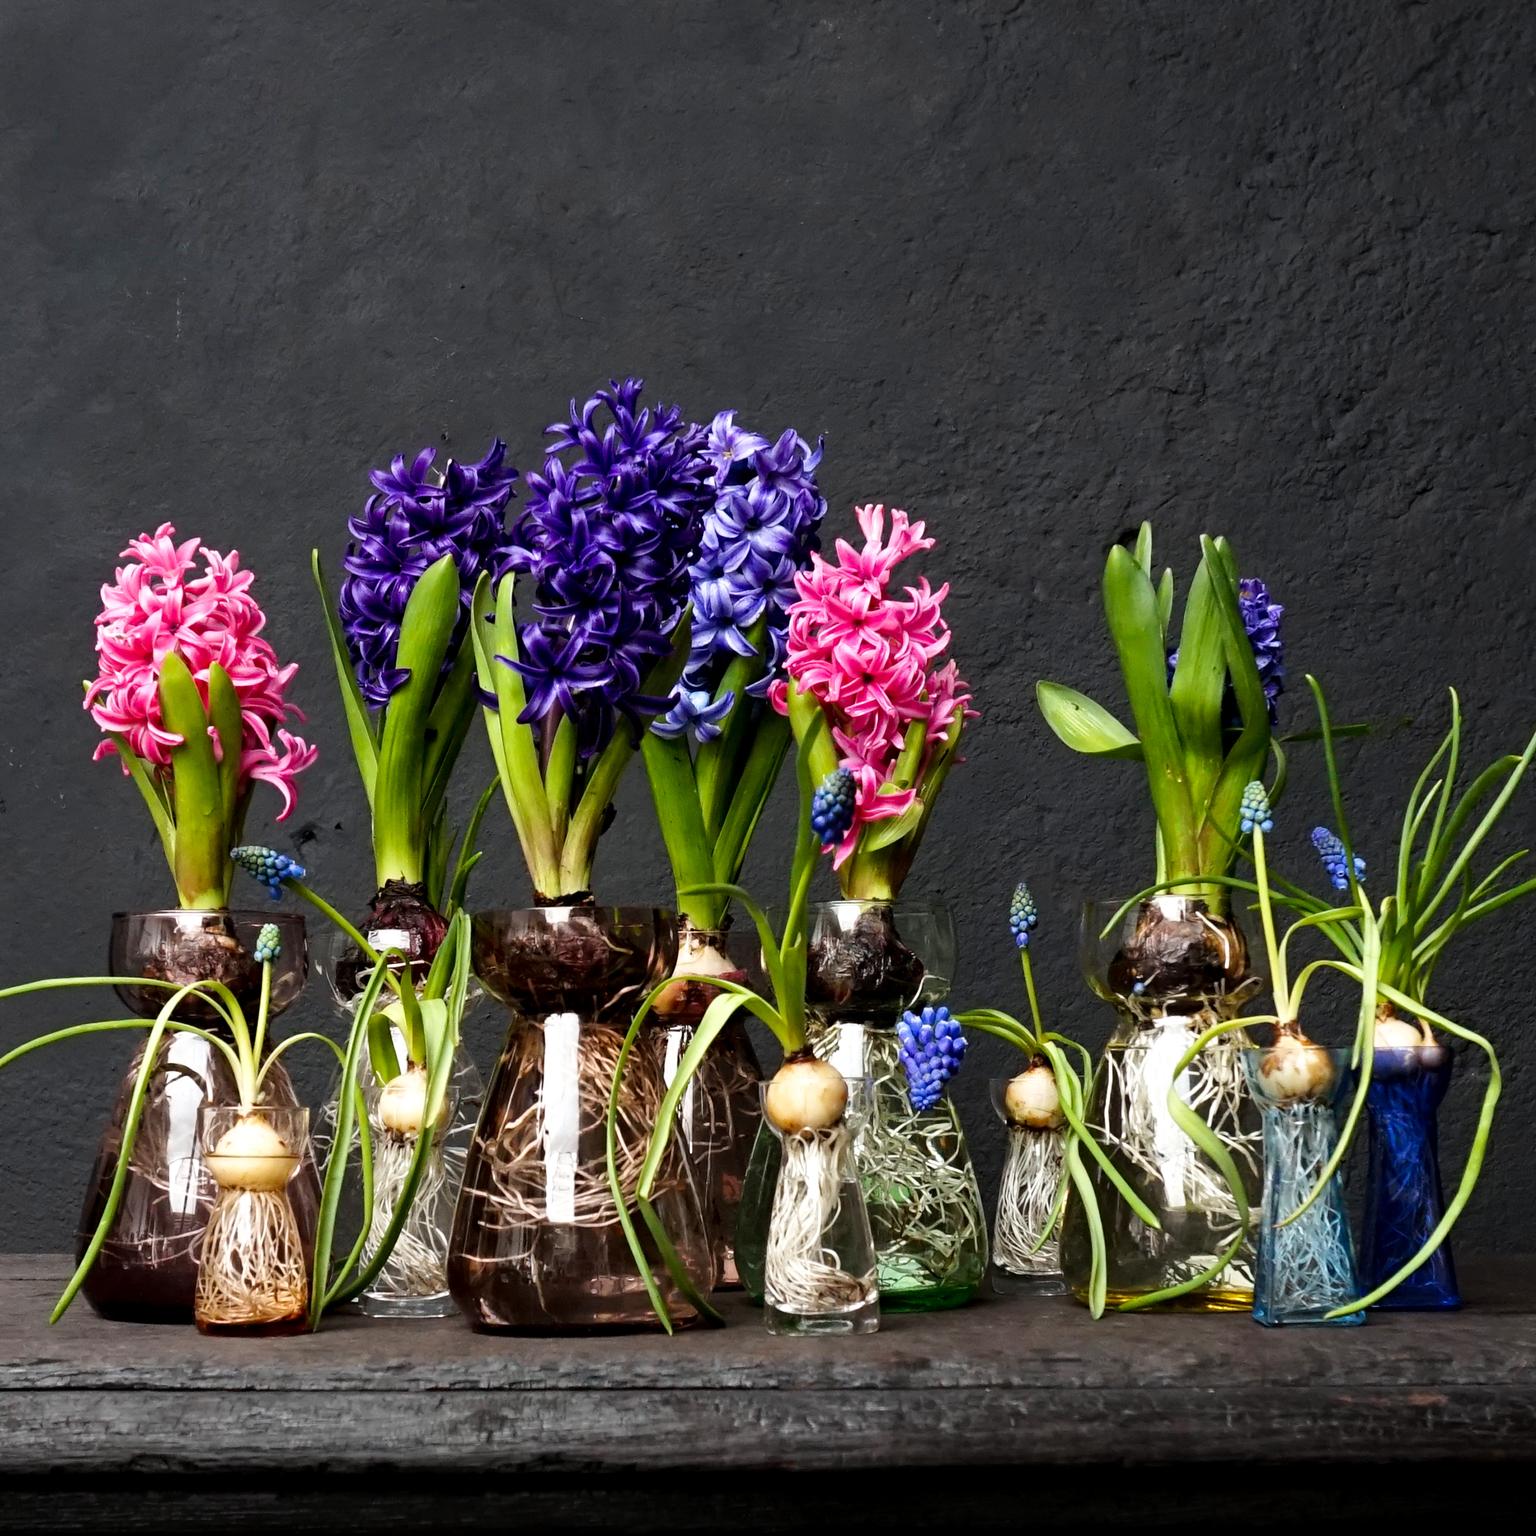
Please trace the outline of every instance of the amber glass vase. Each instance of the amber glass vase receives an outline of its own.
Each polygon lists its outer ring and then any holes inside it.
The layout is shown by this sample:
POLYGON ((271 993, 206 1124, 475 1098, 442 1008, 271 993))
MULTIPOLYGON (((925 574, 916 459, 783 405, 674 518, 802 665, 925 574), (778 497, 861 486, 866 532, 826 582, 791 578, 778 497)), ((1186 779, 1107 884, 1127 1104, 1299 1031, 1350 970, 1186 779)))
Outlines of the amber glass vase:
MULTIPOLYGON (((87 1300, 100 1315, 121 1321, 192 1322, 198 1247, 218 1193, 200 1150, 197 1121, 204 1105, 236 1105, 239 1096, 227 1059, 214 1045, 193 1035, 177 1032, 164 1038, 148 1088, 118 1214, 83 1287, 87 1300)), ((183 985, 195 980, 218 980, 229 986, 253 1021, 259 1000, 261 968, 252 957, 259 928, 271 921, 281 930, 281 955, 274 968, 269 1017, 276 1017, 301 995, 308 966, 303 917, 265 911, 171 911, 117 913, 113 919, 110 974, 144 981, 118 984, 118 997, 136 1017, 154 1018, 172 994, 155 982, 183 985)), ((77 1257, 82 1255, 99 1222, 118 1166, 125 1117, 147 1042, 140 1042, 127 1066, 99 1145, 76 1236, 77 1257)), ((291 1196, 312 1233, 321 1190, 313 1158, 305 1153, 291 1196)), ((297 1104, 291 1082, 280 1061, 266 1074, 263 1101, 277 1108, 297 1104)), ((216 1034, 227 1028, 207 1004, 192 996, 178 1005, 177 1016, 216 1034)))
MULTIPOLYGON (((1250 1209, 1259 1207, 1262 1148, 1260 1117, 1247 1085, 1242 1053, 1252 1044, 1240 1029, 1218 1038, 1176 1076, 1180 1061, 1204 1029, 1234 1016, 1261 984, 1248 973, 1246 940, 1235 922, 1203 899, 1165 894, 1133 907, 1117 922, 1115 902, 1088 903, 1082 920, 1080 954, 1092 990, 1115 1006, 1119 1019, 1096 1071, 1089 1100, 1088 1125, 1124 1178, 1160 1219, 1156 1229, 1138 1218, 1092 1159, 1085 1163, 1105 1235, 1108 1302, 1113 1304, 1187 1282, 1213 1268, 1240 1228, 1238 1208, 1223 1173, 1179 1127, 1167 1105, 1171 1088, 1201 1117, 1226 1148, 1243 1179, 1250 1209)), ((1250 1236, 1220 1273, 1166 1304, 1178 1310, 1247 1312, 1253 1305, 1254 1255, 1250 1236)), ((1090 1232, 1084 1204, 1075 1191, 1067 1204, 1061 1240, 1062 1268, 1069 1285, 1080 1300, 1087 1300, 1091 1259, 1090 1232)))
MULTIPOLYGON (((507 1041, 489 1083, 483 1110, 468 1152, 449 1252, 449 1286, 455 1301, 477 1329, 502 1331, 567 1332, 656 1326, 656 1320, 608 1178, 606 1128, 614 1075, 624 1036, 642 998, 672 970, 676 957, 676 920, 665 910, 579 906, 482 912, 474 920, 475 968, 484 986, 512 1012, 507 1041)), ((648 1037, 629 1057, 619 1108, 616 1165, 626 1209, 644 1231, 632 1199, 665 1089, 657 1041, 648 1037)), ((714 1257, 688 1153, 674 1137, 656 1180, 652 1201, 694 1286, 706 1291, 714 1279, 714 1257)), ((649 1266, 677 1322, 696 1316, 653 1255, 649 1266)))

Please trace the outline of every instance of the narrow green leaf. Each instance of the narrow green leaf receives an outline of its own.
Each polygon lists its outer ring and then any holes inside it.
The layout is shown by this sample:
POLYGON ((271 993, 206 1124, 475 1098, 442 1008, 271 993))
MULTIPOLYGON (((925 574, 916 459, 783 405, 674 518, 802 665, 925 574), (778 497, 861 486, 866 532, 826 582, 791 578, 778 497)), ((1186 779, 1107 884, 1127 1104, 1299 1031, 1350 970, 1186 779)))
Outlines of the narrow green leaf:
POLYGON ((713 851, 713 879, 729 883, 738 880, 753 836, 781 770, 791 737, 789 720, 770 709, 761 715, 757 731, 731 795, 713 851))
POLYGON ((480 795, 460 843, 457 862, 448 893, 448 902, 443 914, 451 919, 457 910, 465 905, 470 876, 483 855, 477 845, 483 821, 498 786, 498 780, 493 778, 480 795))
POLYGON ((1210 558, 1201 559, 1187 597, 1179 639, 1178 660, 1169 689, 1170 704, 1185 753, 1192 802, 1198 814, 1208 804, 1225 756, 1222 715, 1227 681, 1227 630, 1210 568, 1210 558))
POLYGON ((1037 703, 1046 722, 1059 739, 1072 750, 1086 755, 1139 761, 1144 757, 1139 739, 1105 709, 1087 696, 1062 685, 1042 680, 1036 684, 1037 703))
POLYGON ((312 575, 322 603, 334 666, 340 688, 349 737, 361 780, 371 809, 373 800, 378 751, 373 718, 363 697, 350 658, 343 633, 326 584, 319 550, 312 551, 312 575))
POLYGON ((225 833, 229 820, 222 793, 222 780, 209 731, 209 722, 198 687, 184 660, 174 651, 166 656, 160 666, 160 694, 162 718, 167 729, 182 737, 182 743, 173 749, 172 799, 176 829, 176 882, 183 907, 207 909, 226 906, 231 876, 225 833))
POLYGON ((433 705, 425 728, 423 770, 423 814, 429 824, 434 821, 445 802, 455 769, 477 707, 475 658, 467 634, 461 641, 450 670, 433 705))
MULTIPOLYGON (((712 850, 704 824, 698 788, 687 740, 683 737, 664 738, 649 729, 643 733, 641 749, 657 815, 678 892, 685 887, 709 883, 714 877, 712 850)), ((698 927, 718 928, 727 903, 717 896, 686 898, 678 896, 680 910, 698 927)))

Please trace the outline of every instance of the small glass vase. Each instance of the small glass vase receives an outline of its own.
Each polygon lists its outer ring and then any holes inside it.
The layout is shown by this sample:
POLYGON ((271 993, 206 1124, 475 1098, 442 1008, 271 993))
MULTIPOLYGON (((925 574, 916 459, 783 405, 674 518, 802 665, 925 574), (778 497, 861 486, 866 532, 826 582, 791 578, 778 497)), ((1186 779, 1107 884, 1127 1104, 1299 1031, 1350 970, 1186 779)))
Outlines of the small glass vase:
MULTIPOLYGON (((712 1045, 703 1063, 686 1086, 677 1111, 677 1123, 692 1156, 715 1253, 718 1289, 739 1289, 741 1284, 735 1257, 737 1217, 751 1151, 761 1123, 760 1093, 763 1074, 741 1013, 733 1015, 712 1045)), ((700 930, 680 918, 675 976, 716 976, 743 985, 751 985, 755 943, 726 929, 700 930)), ((668 1088, 709 1004, 723 992, 702 982, 683 982, 661 994, 655 1005, 663 1076, 668 1088)))
MULTIPOLYGON (((579 906, 481 912, 474 919, 475 969, 488 991, 509 1006, 512 1022, 470 1147, 450 1245, 449 1282, 454 1299, 477 1330, 550 1332, 659 1327, 607 1176, 607 1120, 618 1055, 638 1003, 671 971, 676 959, 676 920, 661 909, 579 906)), ((714 1279, 714 1255, 687 1152, 675 1137, 661 1162, 652 1203, 693 1285, 706 1292, 714 1279)), ((646 1229, 632 1198, 665 1090, 658 1051, 642 1044, 629 1056, 619 1108, 616 1162, 626 1210, 642 1235, 646 1229)), ((655 1254, 649 1267, 676 1323, 696 1316, 655 1254)))
MULTIPOLYGON (((903 1010, 941 1001, 948 993, 956 955, 948 909, 922 904, 840 901, 813 905, 809 916, 807 996, 812 1049, 848 1079, 871 1083, 870 1104, 858 1127, 855 1152, 878 1257, 881 1301, 886 1311, 926 1311, 962 1305, 975 1297, 987 1270, 988 1246, 985 1212, 957 1110, 947 1095, 929 1111, 913 1110, 895 1028, 903 1010)), ((750 1298, 762 1299, 767 1220, 780 1154, 779 1142, 764 1130, 753 1148, 738 1224, 738 1265, 750 1298)))
POLYGON ((1061 1268, 1060 1239, 1061 1196, 1066 1142, 1062 1125, 1031 1125, 1019 1123, 1009 1111, 1006 1095, 1012 1078, 993 1078, 990 1084, 992 1104, 1007 1129, 1007 1143, 993 1231, 991 1274, 993 1289, 1000 1294, 1061 1295, 1068 1290, 1061 1268))
MULTIPOLYGON (((101 1317, 122 1321, 184 1323, 192 1321, 197 1272, 197 1250, 219 1193, 200 1150, 198 1119, 204 1105, 236 1105, 239 1094, 225 1055, 211 1042, 184 1032, 167 1032, 151 1075, 116 1219, 82 1287, 88 1302, 101 1317)), ((269 1018, 276 1018, 300 996, 309 965, 302 915, 267 911, 170 911, 115 913, 108 961, 113 975, 179 984, 215 978, 231 988, 253 1022, 260 998, 260 967, 251 956, 261 927, 269 922, 279 927, 282 952, 274 965, 269 1018)), ((76 1257, 82 1256, 100 1221, 116 1174, 125 1119, 148 1040, 140 1040, 129 1062, 100 1140, 77 1231, 76 1257)), ((154 1019, 173 994, 161 986, 127 983, 115 989, 126 1008, 137 1017, 154 1019)), ((321 1186, 313 1159, 307 1152, 292 1195, 312 1234, 321 1186)), ((277 1110, 298 1103, 288 1073, 280 1061, 267 1072, 262 1101, 277 1110)), ((177 1017, 228 1039, 227 1025, 204 1001, 191 996, 177 1006, 177 1017)))
MULTIPOLYGON (((1176 1065, 1205 1028, 1232 1017, 1261 984, 1247 972, 1247 947, 1239 926, 1202 899, 1160 895, 1133 908, 1104 934, 1119 902, 1088 903, 1081 923, 1079 952, 1091 988, 1121 1015, 1095 1073, 1088 1106, 1088 1125, 1127 1182, 1158 1217, 1161 1227, 1152 1228, 1136 1216, 1093 1158, 1084 1160, 1105 1235, 1109 1306, 1192 1280, 1215 1265, 1238 1231, 1238 1207, 1221 1171, 1179 1127, 1167 1107, 1176 1065)), ((1240 1030, 1213 1041, 1178 1077, 1178 1093, 1223 1142, 1245 1182, 1250 1206, 1258 1199, 1262 1140, 1258 1111, 1247 1089, 1241 1053, 1250 1043, 1240 1030)), ((1179 1311, 1249 1311, 1253 1303, 1253 1256, 1251 1235, 1216 1277, 1163 1305, 1179 1311)), ((1062 1234, 1062 1264, 1068 1284, 1079 1300, 1087 1300, 1091 1261, 1090 1228, 1076 1192, 1067 1202, 1062 1234)))
POLYGON ((1359 1298, 1361 1294, 1339 1174, 1330 1177, 1327 1187, 1299 1217, 1293 1215, 1314 1190, 1321 1172, 1338 1146, 1337 1105, 1350 1094, 1353 1083, 1349 1051, 1310 1046, 1317 1062, 1326 1061, 1326 1070, 1314 1067, 1322 1080, 1307 1092, 1298 1093, 1282 1068, 1272 1071, 1275 1059, 1267 1049, 1248 1048, 1242 1053, 1247 1080, 1262 1114, 1264 1146, 1263 1195, 1255 1221, 1258 1235, 1253 1310, 1255 1320, 1267 1326, 1305 1324, 1356 1325, 1367 1320, 1362 1309, 1332 1319, 1326 1314, 1359 1298))
POLYGON ((788 1336, 867 1334, 877 1331, 880 1320, 880 1294, 873 1237, 855 1157, 856 1131, 869 1112, 870 1093, 867 1081, 849 1081, 849 1101, 840 1124, 823 1131, 780 1132, 765 1115, 762 1121, 781 1146, 764 1255, 765 1319, 769 1333, 788 1336))
MULTIPOLYGON (((1362 1279, 1367 1292, 1376 1289, 1412 1258, 1445 1214, 1438 1150, 1438 1111, 1450 1085, 1455 1060, 1449 1048, 1438 1044, 1419 1047, 1376 1049, 1367 1097, 1369 1124, 1368 1180, 1361 1250, 1362 1279)), ((1386 1310, 1449 1310, 1462 1304, 1450 1242, 1446 1240, 1377 1307, 1386 1310)))
POLYGON ((199 1116, 199 1145, 219 1191, 198 1254, 194 1314, 198 1331, 211 1334, 281 1335, 302 1332, 306 1327, 313 1232, 306 1242, 289 1192, 307 1152, 308 1113, 299 1107, 263 1107, 245 1113, 237 1106, 205 1106, 199 1116))

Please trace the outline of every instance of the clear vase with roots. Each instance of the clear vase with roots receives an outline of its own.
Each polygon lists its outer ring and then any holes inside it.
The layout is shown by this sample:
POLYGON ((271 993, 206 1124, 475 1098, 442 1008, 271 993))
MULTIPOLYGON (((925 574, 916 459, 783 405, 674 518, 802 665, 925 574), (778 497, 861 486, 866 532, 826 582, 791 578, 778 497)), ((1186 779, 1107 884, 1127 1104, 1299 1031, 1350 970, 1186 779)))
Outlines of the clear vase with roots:
POLYGON ((1065 1134, 1062 1125, 1035 1125, 1018 1123, 1008 1104, 1008 1089, 1014 1078, 992 1080, 991 1099, 1008 1132, 993 1229, 991 1275, 994 1290, 1001 1294, 1057 1295, 1068 1291, 1061 1268, 1060 1229, 1064 1203, 1065 1134))
MULTIPOLYGON (((1252 1045, 1240 1029, 1216 1039, 1179 1071, 1181 1060, 1205 1030, 1234 1016, 1262 984, 1247 974, 1247 946, 1237 925, 1201 898, 1161 895, 1132 907, 1120 923, 1110 924, 1116 903, 1089 903, 1084 913, 1081 946, 1084 969, 1095 992, 1114 1004, 1120 1016, 1094 1076, 1088 1107, 1088 1126, 1126 1181, 1160 1219, 1155 1229, 1138 1218, 1094 1161, 1087 1171, 1105 1233, 1108 1304, 1114 1305, 1195 1279, 1214 1267, 1243 1228, 1236 1200, 1219 1167, 1180 1129, 1168 1105, 1171 1090, 1201 1118, 1229 1152, 1254 1202, 1259 1188, 1263 1136, 1243 1065, 1243 1052, 1252 1045)), ((1177 1310, 1248 1311, 1253 1303, 1253 1248, 1246 1236, 1231 1260, 1201 1286, 1163 1304, 1177 1310)), ((1091 1267, 1089 1223, 1076 1195, 1067 1202, 1062 1234, 1062 1265, 1068 1284, 1079 1299, 1087 1300, 1091 1267)))
POLYGON ((839 1124, 820 1130, 780 1131, 767 1116, 763 1122, 781 1148, 764 1253, 764 1308, 769 1332, 784 1335, 873 1333, 879 1327, 880 1299, 874 1243, 854 1153, 856 1130, 868 1111, 870 1090, 866 1080, 849 1081, 848 1105, 839 1124))

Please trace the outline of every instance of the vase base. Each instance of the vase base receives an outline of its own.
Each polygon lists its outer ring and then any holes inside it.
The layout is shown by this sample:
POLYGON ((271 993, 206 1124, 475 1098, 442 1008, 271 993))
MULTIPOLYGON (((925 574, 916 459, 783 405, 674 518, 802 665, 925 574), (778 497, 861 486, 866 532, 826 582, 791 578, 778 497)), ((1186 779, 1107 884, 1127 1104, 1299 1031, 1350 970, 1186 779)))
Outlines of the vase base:
MULTIPOLYGON (((1151 1311, 1200 1313, 1248 1313, 1253 1309, 1254 1296, 1251 1289, 1221 1287, 1204 1289, 1173 1298, 1145 1309, 1151 1311)), ((1106 1311, 1115 1310, 1124 1303, 1136 1300, 1151 1293, 1153 1287, 1139 1290, 1107 1289, 1105 1304, 1106 1311)), ((1088 1305, 1090 1300, 1086 1287, 1073 1287, 1072 1294, 1081 1304, 1088 1305)))
POLYGON ((789 1337, 866 1335, 879 1331, 881 1303, 877 1297, 855 1308, 844 1312, 809 1315, 785 1311, 773 1305, 765 1305, 764 1316, 770 1334, 789 1337))
POLYGON ((196 1322, 197 1332, 208 1336, 249 1337, 254 1338, 295 1336, 309 1331, 309 1322, 303 1315, 264 1322, 248 1323, 217 1323, 198 1318, 196 1322))
POLYGON ((1017 1273, 995 1266, 989 1271, 993 1292, 1000 1295, 1019 1295, 1052 1296, 1069 1294, 1069 1288, 1061 1272, 1017 1273))
POLYGON ((373 1319, 405 1318, 410 1319, 439 1318, 457 1316, 458 1309, 450 1293, 445 1289, 436 1293, 418 1296, 364 1293, 354 1304, 357 1314, 373 1319))
POLYGON ((896 1313, 921 1313, 958 1308, 971 1302, 978 1293, 979 1284, 971 1283, 962 1285, 939 1285, 901 1289, 888 1289, 882 1284, 881 1303, 886 1311, 896 1313))
POLYGON ((1255 1306, 1253 1314, 1254 1322, 1266 1327, 1313 1326, 1360 1326, 1367 1321, 1366 1311, 1357 1311, 1336 1317, 1327 1317, 1327 1307, 1293 1312, 1274 1312, 1255 1306))
POLYGON ((1459 1293, 1420 1295, 1406 1294, 1400 1289, 1374 1305, 1370 1310, 1377 1311, 1429 1312, 1447 1311, 1460 1309, 1463 1303, 1459 1293))

